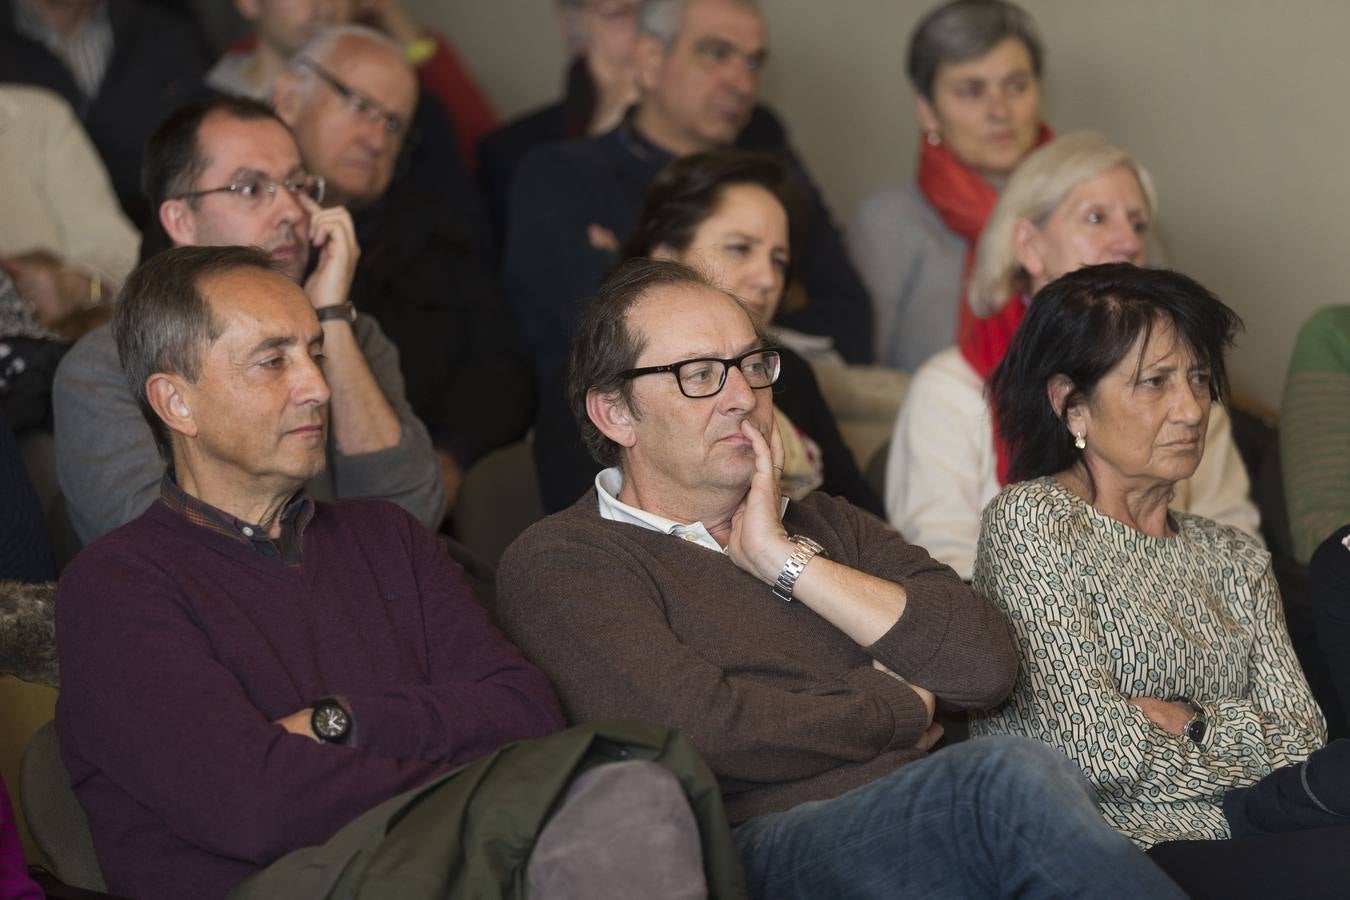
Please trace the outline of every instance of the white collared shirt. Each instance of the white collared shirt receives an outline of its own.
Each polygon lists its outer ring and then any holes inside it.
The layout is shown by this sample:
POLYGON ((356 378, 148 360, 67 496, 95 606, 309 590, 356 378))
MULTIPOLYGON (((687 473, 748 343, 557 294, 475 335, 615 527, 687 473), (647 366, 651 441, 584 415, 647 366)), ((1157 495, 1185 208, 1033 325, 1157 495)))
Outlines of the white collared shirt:
MULTIPOLYGON (((700 522, 685 524, 668 519, 627 504, 617 499, 623 485, 623 473, 618 467, 610 467, 598 473, 595 480, 600 517, 606 520, 620 522, 651 530, 669 534, 722 554, 728 552, 712 536, 705 526, 700 522)), ((786 509, 789 501, 787 497, 781 497, 780 519, 786 509)))

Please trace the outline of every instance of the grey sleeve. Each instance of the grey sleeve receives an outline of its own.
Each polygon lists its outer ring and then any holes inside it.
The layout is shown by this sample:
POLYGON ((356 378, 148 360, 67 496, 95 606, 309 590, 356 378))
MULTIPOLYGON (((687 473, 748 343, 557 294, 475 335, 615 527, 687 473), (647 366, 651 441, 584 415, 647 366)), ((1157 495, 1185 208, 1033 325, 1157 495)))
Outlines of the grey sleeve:
POLYGON ((433 531, 440 525, 447 508, 446 490, 428 432, 407 402, 397 349, 372 317, 361 314, 354 325, 357 339, 375 380, 400 421, 400 440, 396 446, 371 453, 348 456, 332 451, 330 456, 336 496, 341 499, 380 498, 392 501, 405 509, 433 531))
POLYGON ((65 355, 57 371, 53 391, 55 427, 54 432, 58 478, 72 524, 85 545, 140 515, 159 497, 159 484, 165 468, 150 431, 123 376, 110 328, 105 325, 85 336, 65 355))

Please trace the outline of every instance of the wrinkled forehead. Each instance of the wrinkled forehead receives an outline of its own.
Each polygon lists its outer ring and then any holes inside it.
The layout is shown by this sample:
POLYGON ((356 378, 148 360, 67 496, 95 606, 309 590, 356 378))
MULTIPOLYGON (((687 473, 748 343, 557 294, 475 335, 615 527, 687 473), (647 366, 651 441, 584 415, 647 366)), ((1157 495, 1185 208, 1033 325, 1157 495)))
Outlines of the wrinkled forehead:
POLYGON ((402 57, 390 48, 356 37, 349 36, 337 41, 329 52, 316 61, 346 86, 376 101, 406 119, 412 115, 417 99, 417 83, 415 73, 402 57))
POLYGON ((251 267, 241 267, 203 277, 198 287, 210 306, 213 318, 222 330, 221 340, 250 340, 262 333, 304 336, 306 343, 310 333, 319 326, 312 307, 302 289, 282 272, 251 267))
POLYGON ((749 54, 759 53, 764 50, 766 38, 763 18, 758 9, 750 3, 739 0, 687 0, 684 11, 677 43, 696 42, 709 38, 727 41, 735 45, 739 51, 749 54))
POLYGON ((648 290, 631 308, 627 317, 627 326, 644 347, 638 365, 662 365, 676 360, 700 356, 725 356, 734 351, 754 346, 759 337, 750 314, 741 302, 722 290, 704 285, 688 284, 662 285, 648 290))
POLYGON ((203 180, 230 178, 245 172, 254 172, 275 178, 285 177, 301 167, 300 153, 292 134, 282 123, 270 118, 243 120, 220 110, 209 115, 199 127, 196 150, 204 162, 203 180))

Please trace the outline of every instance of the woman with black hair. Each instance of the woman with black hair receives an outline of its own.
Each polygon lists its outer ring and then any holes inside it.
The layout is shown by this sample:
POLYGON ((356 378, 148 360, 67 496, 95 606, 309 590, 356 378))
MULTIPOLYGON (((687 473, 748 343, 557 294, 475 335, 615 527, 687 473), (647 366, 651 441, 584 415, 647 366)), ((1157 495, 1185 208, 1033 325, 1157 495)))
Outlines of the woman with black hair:
POLYGON ((1300 761, 1325 741, 1325 726, 1290 644, 1268 553, 1249 534, 1170 507, 1176 483, 1192 475, 1203 456, 1210 405, 1227 397, 1224 355, 1241 323, 1237 315, 1195 281, 1177 273, 1113 263, 1082 268, 1052 282, 1037 294, 988 386, 996 428, 1009 449, 1009 485, 988 505, 983 518, 972 584, 1007 612, 1021 653, 1017 683, 1009 702, 972 722, 972 734, 1021 734, 1041 739, 1075 759, 1097 790, 1105 820, 1144 847, 1175 838, 1225 838, 1230 832, 1219 801, 1225 789, 1252 784, 1274 768, 1300 761))

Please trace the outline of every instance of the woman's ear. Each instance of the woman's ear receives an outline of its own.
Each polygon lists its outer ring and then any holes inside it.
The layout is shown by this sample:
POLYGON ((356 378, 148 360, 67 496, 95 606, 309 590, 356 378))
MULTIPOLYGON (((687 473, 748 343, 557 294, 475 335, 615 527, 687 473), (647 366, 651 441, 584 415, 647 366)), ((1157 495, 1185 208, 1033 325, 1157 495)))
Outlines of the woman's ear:
POLYGON ((1019 218, 1014 221, 1012 235, 1014 253, 1018 263, 1026 272, 1032 285, 1043 280, 1048 268, 1043 251, 1043 243, 1040 229, 1030 221, 1024 218, 1019 218))
POLYGON ((922 132, 925 136, 931 134, 941 137, 940 123, 934 109, 927 99, 921 95, 916 94, 914 98, 915 106, 915 114, 922 132))
POLYGON ((636 437, 631 410, 618 391, 602 392, 594 388, 587 392, 586 403, 587 415, 598 430, 621 447, 630 448, 636 443, 636 437))
POLYGON ((1068 430, 1075 435, 1086 432, 1085 413, 1080 402, 1070 403, 1070 398, 1076 387, 1068 375, 1056 374, 1047 382, 1047 396, 1052 408, 1068 430))

